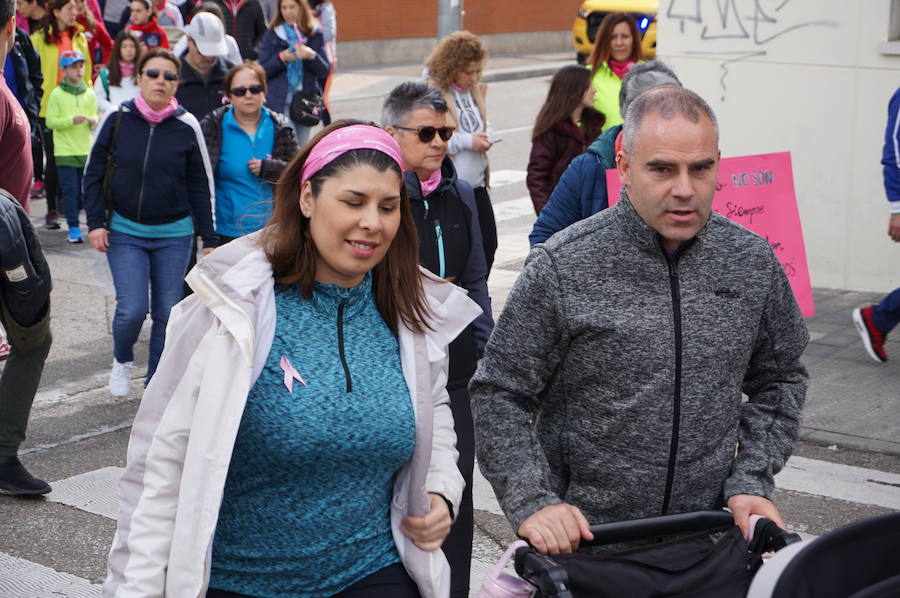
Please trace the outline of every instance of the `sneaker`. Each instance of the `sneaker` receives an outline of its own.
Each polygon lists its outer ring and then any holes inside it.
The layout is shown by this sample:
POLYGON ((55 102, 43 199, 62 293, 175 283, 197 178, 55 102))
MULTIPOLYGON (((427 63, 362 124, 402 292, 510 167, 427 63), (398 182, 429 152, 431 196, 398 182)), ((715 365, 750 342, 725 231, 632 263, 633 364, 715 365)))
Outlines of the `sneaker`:
POLYGON ((113 396, 122 397, 129 395, 131 387, 131 371, 133 367, 133 362, 121 363, 115 360, 109 375, 108 389, 113 396))
POLYGON ((11 346, 5 339, 0 342, 0 361, 6 360, 9 356, 11 350, 11 346))
POLYGON ((61 227, 58 221, 59 215, 57 211, 48 212, 45 218, 45 227, 50 230, 57 230, 61 228, 61 227))
POLYGON ((17 456, 0 457, 0 489, 14 495, 39 495, 51 492, 51 487, 48 483, 33 476, 26 470, 19 460, 17 456))
POLYGON ((31 199, 41 199, 46 197, 46 192, 45 187, 43 181, 35 181, 31 189, 30 194, 31 199))
POLYGON ((68 242, 72 244, 78 244, 83 243, 82 234, 79 226, 70 226, 68 232, 68 242))
POLYGON ((855 309, 852 314, 853 321, 868 353, 873 360, 880 362, 886 362, 888 358, 886 352, 884 345, 885 341, 885 336, 874 324, 872 317, 872 306, 855 309))

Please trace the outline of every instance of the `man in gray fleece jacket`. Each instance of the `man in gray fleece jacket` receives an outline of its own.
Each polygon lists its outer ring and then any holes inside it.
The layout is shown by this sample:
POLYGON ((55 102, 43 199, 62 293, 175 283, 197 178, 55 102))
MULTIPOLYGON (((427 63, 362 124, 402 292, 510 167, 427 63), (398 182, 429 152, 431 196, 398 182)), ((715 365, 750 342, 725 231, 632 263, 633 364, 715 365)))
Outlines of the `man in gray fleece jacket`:
POLYGON ((785 274, 767 241, 710 210, 717 182, 718 132, 713 110, 699 96, 682 88, 662 87, 644 93, 630 105, 623 131, 623 151, 616 156, 623 189, 618 205, 575 224, 534 247, 490 339, 481 366, 471 382, 478 462, 514 529, 544 553, 570 552, 592 537, 587 522, 599 523, 728 506, 746 536, 749 515, 758 513, 784 525, 771 499, 775 475, 783 466, 796 443, 808 378, 800 359, 809 336, 785 274))

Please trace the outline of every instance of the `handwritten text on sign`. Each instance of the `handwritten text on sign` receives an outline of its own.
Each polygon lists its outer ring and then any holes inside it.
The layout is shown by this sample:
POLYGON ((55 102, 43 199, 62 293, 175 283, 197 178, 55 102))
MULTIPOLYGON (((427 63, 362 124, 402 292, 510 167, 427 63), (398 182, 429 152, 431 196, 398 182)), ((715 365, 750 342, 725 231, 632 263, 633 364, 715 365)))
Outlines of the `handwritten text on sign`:
MULTIPOLYGON (((723 158, 719 164, 717 189, 713 203, 714 210, 767 239, 783 266, 804 316, 811 317, 815 312, 803 237, 794 189, 790 152, 723 158)), ((621 184, 616 169, 607 170, 607 188, 610 206, 618 201, 621 184)))

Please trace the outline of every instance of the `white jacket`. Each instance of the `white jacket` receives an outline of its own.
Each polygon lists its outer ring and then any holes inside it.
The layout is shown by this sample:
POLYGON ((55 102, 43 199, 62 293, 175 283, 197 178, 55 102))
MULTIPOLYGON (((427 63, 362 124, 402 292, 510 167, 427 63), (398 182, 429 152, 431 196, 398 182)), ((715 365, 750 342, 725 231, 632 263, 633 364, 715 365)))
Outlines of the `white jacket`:
MULTIPOLYGON (((104 598, 204 597, 208 585, 212 543, 233 448, 248 393, 262 370, 270 350, 276 325, 272 268, 258 244, 259 232, 224 245, 204 259, 186 277, 195 294, 178 304, 170 314, 165 347, 157 370, 143 397, 132 428, 125 471, 120 482, 121 507, 103 591, 104 598)), ((451 501, 457 513, 464 483, 456 465, 455 433, 445 385, 447 377, 447 345, 482 311, 455 285, 436 281, 423 274, 423 285, 433 317, 430 331, 417 335, 401 324, 398 335, 403 374, 412 397, 416 421, 416 445, 413 457, 396 475, 391 508, 392 532, 402 561, 424 598, 446 598, 449 594, 449 567, 441 550, 423 552, 400 532, 400 521, 407 515, 422 516, 428 512, 428 492, 439 493, 451 501)))

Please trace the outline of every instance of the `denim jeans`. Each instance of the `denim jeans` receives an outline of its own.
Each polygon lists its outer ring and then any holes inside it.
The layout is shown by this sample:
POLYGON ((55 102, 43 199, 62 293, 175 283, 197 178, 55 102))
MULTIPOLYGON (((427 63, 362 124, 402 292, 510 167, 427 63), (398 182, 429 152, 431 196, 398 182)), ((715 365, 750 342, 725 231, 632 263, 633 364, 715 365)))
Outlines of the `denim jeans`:
POLYGON ((192 249, 193 235, 155 239, 138 237, 110 230, 107 256, 116 292, 116 306, 113 324, 114 356, 119 363, 134 361, 133 349, 149 309, 152 321, 146 382, 150 380, 157 366, 165 341, 165 330, 171 308, 183 298, 183 281, 192 249))
POLYGON ((82 182, 83 172, 82 168, 58 165, 57 170, 62 203, 67 223, 69 227, 79 227, 79 213, 83 208, 82 182))
POLYGON ((900 288, 899 287, 883 298, 879 304, 873 306, 873 322, 878 329, 885 335, 889 333, 900 321, 900 288))

